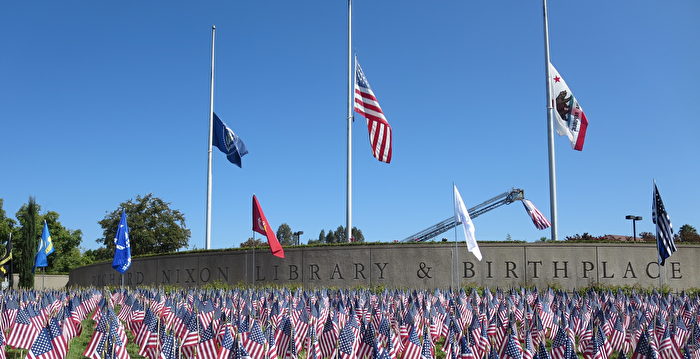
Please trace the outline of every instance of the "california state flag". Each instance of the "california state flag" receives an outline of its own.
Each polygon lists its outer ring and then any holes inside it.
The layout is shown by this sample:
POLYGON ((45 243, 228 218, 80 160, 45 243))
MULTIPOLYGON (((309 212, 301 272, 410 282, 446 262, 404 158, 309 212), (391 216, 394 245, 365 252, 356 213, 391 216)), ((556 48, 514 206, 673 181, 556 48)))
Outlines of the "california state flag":
POLYGON ((253 195, 253 231, 257 232, 266 236, 272 254, 277 257, 284 258, 284 251, 278 240, 274 231, 269 224, 257 199, 255 195, 253 195))
POLYGON ((580 151, 583 149, 584 141, 588 124, 587 119, 583 110, 564 80, 554 66, 550 63, 550 70, 552 93, 555 109, 555 117, 554 122, 556 131, 560 135, 568 137, 574 149, 580 151))

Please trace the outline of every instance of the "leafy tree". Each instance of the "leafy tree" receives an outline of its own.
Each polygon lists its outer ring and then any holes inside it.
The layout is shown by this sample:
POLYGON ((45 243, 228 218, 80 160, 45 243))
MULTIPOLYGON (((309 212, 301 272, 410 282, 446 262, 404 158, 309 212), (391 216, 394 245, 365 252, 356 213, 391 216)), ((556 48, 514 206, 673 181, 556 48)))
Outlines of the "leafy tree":
POLYGON ((540 237, 539 241, 544 242, 545 242, 549 239, 548 238, 543 236, 544 237, 540 237))
POLYGON ((47 222, 55 251, 49 258, 47 272, 60 273, 66 273, 77 267, 91 263, 90 259, 82 255, 79 248, 82 241, 82 234, 81 230, 72 230, 64 227, 58 220, 60 215, 56 212, 52 211, 47 211, 41 218, 47 222))
POLYGON ((354 242, 363 242, 366 240, 365 239, 361 230, 354 226, 353 227, 351 232, 352 237, 354 242))
POLYGON ((107 251, 100 250, 91 252, 90 255, 94 255, 99 259, 110 259, 114 252, 114 240, 123 208, 126 212, 128 217, 129 233, 131 244, 131 255, 137 255, 173 252, 187 246, 191 233, 186 227, 184 214, 178 210, 170 208, 170 203, 166 202, 150 193, 143 196, 137 195, 135 200, 131 199, 121 203, 114 211, 107 213, 103 219, 98 222, 103 230, 103 237, 96 241, 105 245, 107 251))
POLYGON ((343 243, 347 242, 347 236, 346 232, 345 227, 341 225, 342 226, 338 226, 335 232, 335 236, 337 244, 338 243, 343 243))
POLYGON ((85 251, 84 255, 90 262, 94 262, 106 260, 111 260, 113 257, 114 251, 108 248, 104 247, 99 248, 85 251))
POLYGON ((334 232, 331 230, 329 230, 326 235, 325 242, 330 244, 338 242, 334 232))
POLYGON ((251 237, 249 237, 246 241, 241 243, 240 246, 242 248, 249 247, 253 247, 268 246, 266 242, 264 242, 260 239, 255 239, 251 237))
POLYGON ((691 225, 687 224, 685 224, 680 227, 678 234, 679 238, 680 241, 687 242, 696 242, 700 241, 700 236, 697 231, 696 228, 691 225))
POLYGON ((282 245, 294 245, 295 241, 293 237, 293 233, 291 228, 288 224, 284 223, 282 223, 278 228, 276 234, 277 238, 282 245))
POLYGON ((39 206, 36 202, 34 197, 29 197, 28 203, 19 210, 17 216, 21 226, 21 237, 19 239, 17 247, 21 250, 21 254, 18 258, 17 264, 17 268, 19 272, 19 286, 23 288, 32 288, 34 285, 34 275, 32 271, 38 245, 38 238, 40 234, 37 229, 39 220, 39 206))

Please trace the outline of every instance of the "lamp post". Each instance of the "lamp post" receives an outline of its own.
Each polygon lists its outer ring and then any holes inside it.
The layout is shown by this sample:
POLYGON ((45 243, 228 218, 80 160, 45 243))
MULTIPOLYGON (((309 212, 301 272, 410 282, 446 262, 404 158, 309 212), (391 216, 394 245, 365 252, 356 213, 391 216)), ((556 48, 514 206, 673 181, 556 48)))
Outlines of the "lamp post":
POLYGON ((633 225, 633 241, 636 241, 636 221, 640 221, 644 218, 640 217, 642 216, 626 215, 625 219, 630 220, 632 221, 633 225))
POLYGON ((300 239, 300 235, 301 235, 305 232, 301 231, 296 231, 298 232, 294 232, 293 234, 296 238, 296 245, 299 245, 300 239))

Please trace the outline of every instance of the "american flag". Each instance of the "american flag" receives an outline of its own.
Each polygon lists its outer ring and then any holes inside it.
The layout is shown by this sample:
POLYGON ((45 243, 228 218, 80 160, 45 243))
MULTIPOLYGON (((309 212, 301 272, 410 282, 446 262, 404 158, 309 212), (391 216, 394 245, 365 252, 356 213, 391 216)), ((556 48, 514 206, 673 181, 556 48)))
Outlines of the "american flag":
POLYGON ((321 335, 320 341, 321 351, 323 357, 327 357, 332 355, 336 347, 336 343, 338 338, 337 323, 338 317, 337 312, 334 315, 328 314, 327 318, 324 324, 323 331, 321 335))
POLYGON ((289 343, 292 338, 292 324, 290 318, 287 316, 285 316, 281 323, 280 327, 277 328, 275 335, 275 341, 277 345, 277 355, 283 357, 285 356, 288 348, 289 343))
POLYGON ((32 345, 29 352, 27 356, 28 359, 54 359, 56 353, 53 351, 53 347, 51 343, 51 333, 48 328, 43 328, 40 332, 38 336, 32 345))
POLYGON ((385 117, 376 97, 375 96, 359 63, 356 58, 355 84, 354 89, 355 94, 354 99, 355 104, 354 110, 366 118, 372 152, 374 157, 383 162, 390 163, 392 156, 392 129, 385 117))
POLYGON ((165 334, 159 358, 162 359, 178 359, 177 344, 175 337, 172 332, 165 334))
POLYGON ((371 324, 364 326, 364 330, 362 334, 362 340, 359 342, 358 351, 356 354, 357 358, 364 358, 372 353, 373 349, 376 345, 376 336, 371 324))
POLYGON ((552 225, 547 218, 536 208, 532 202, 526 199, 523 199, 522 202, 526 211, 532 220, 535 227, 541 230, 548 228, 552 225))
POLYGON ((264 349, 266 341, 263 333, 257 320, 254 320, 250 333, 246 337, 241 340, 244 347, 249 354, 252 359, 263 359, 265 355, 264 349))
POLYGON ((659 359, 659 354, 655 347, 652 344, 653 342, 646 331, 643 331, 634 353, 630 359, 659 359))
POLYGON ((543 342, 540 342, 539 347, 537 354, 537 359, 552 359, 552 357, 547 351, 543 342))
POLYGON ((66 355, 68 348, 68 343, 66 338, 63 334, 57 319, 55 318, 51 318, 48 326, 51 336, 51 341, 55 351, 56 357, 59 359, 63 359, 66 355))
POLYGON ((419 359, 421 355, 421 344, 418 337, 415 326, 411 326, 408 334, 408 338, 406 342, 402 359, 419 359))
POLYGON ((100 320, 97 325, 92 337, 85 350, 83 356, 93 359, 101 359, 101 354, 104 348, 104 345, 107 332, 107 320, 100 320))
POLYGON ((214 359, 217 357, 217 353, 214 335, 213 329, 210 325, 200 332, 200 341, 197 346, 197 359, 214 359))
POLYGON ((309 329, 309 332, 307 348, 307 358, 312 359, 322 359, 323 357, 320 345, 317 338, 315 326, 311 326, 309 329))
POLYGON ((7 341, 7 345, 15 348, 30 349, 34 340, 39 333, 39 328, 35 327, 30 319, 26 308, 19 310, 7 341))
POLYGON ((427 328, 424 327, 423 341, 421 350, 421 354, 420 358, 423 359, 433 359, 434 357, 434 350, 432 342, 429 334, 427 328))
POLYGON ((339 359, 355 359, 355 337, 352 330, 349 325, 345 325, 341 331, 339 335, 339 348, 338 346, 339 354, 339 359))
POLYGON ((669 325, 667 325, 665 329, 661 339, 659 343, 659 353, 663 358, 676 359, 682 359, 682 355, 681 351, 679 347, 670 333, 669 325))
POLYGON ((478 357, 470 348, 465 337, 462 337, 459 344, 459 359, 477 359, 478 357))
POLYGON ((220 347, 217 355, 217 359, 228 359, 231 355, 234 349, 234 340, 231 334, 231 330, 227 330, 225 333, 221 343, 221 347, 220 347))
POLYGON ((516 337, 512 331, 507 337, 501 355, 501 359, 522 359, 522 349, 516 337))
POLYGON ((277 356, 276 351, 277 353, 277 349, 274 332, 271 325, 266 328, 266 333, 265 333, 268 340, 268 349, 266 355, 267 358, 276 358, 277 356))
POLYGON ((663 266, 665 264, 665 260, 673 254, 677 250, 674 242, 672 224, 670 219, 666 211, 656 184, 654 182, 653 194, 652 219, 654 224, 656 224, 656 233, 658 253, 658 263, 663 266))
POLYGON ((552 343, 552 359, 569 359, 573 357, 576 358, 576 355, 573 347, 573 343, 563 328, 560 327, 552 343))

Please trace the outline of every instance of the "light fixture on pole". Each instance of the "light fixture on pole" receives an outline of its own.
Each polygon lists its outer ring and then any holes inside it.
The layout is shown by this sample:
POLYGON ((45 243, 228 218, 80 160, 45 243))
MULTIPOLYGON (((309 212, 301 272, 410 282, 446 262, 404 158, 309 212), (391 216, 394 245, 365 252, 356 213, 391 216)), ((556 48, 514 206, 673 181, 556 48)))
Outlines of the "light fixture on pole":
POLYGON ((630 220, 632 221, 633 225, 633 241, 636 241, 636 221, 640 221, 644 218, 640 217, 642 216, 626 215, 625 219, 630 220))

